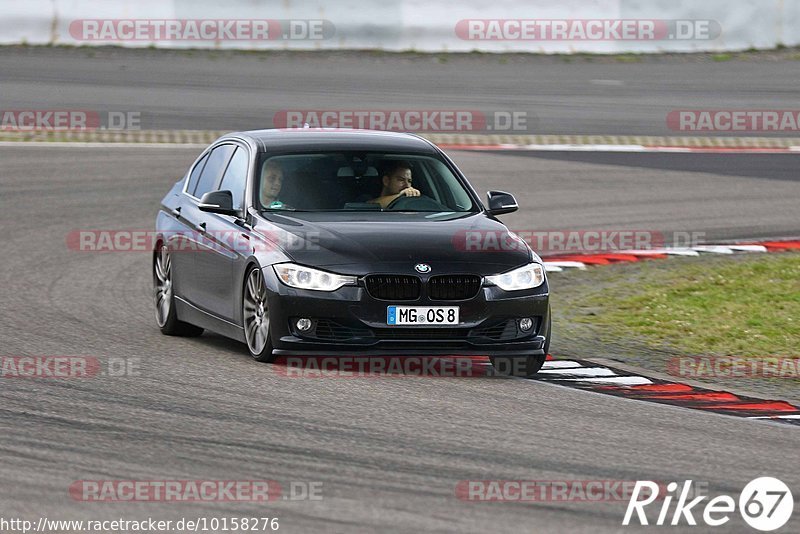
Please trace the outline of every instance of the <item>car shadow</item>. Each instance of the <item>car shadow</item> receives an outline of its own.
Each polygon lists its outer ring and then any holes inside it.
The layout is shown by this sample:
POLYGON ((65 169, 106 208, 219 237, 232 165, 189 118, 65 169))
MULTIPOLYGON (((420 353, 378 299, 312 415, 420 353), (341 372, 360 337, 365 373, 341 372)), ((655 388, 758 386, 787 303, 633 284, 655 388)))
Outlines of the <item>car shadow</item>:
POLYGON ((327 356, 279 356, 272 364, 274 372, 290 377, 303 378, 368 378, 391 377, 412 377, 466 379, 508 378, 496 373, 488 357, 462 356, 406 356, 402 355, 382 356, 370 356, 343 354, 327 356))
MULTIPOLYGON (((451 355, 445 356, 413 356, 409 355, 371 356, 343 353, 324 356, 280 356, 268 364, 268 370, 274 374, 288 377, 305 378, 361 378, 406 377, 449 378, 455 379, 474 378, 486 379, 495 378, 503 379, 508 377, 495 371, 488 357, 451 355)), ((218 334, 207 332, 196 340, 207 346, 224 352, 231 357, 243 356, 249 358, 249 352, 245 344, 218 334)))

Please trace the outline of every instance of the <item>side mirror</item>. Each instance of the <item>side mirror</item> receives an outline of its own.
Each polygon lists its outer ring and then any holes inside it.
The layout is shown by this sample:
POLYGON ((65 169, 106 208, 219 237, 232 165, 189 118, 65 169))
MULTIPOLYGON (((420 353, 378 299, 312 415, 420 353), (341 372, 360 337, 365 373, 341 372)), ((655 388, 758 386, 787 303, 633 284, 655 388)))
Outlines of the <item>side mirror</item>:
POLYGON ((517 211, 519 207, 513 195, 512 194, 500 191, 488 191, 488 211, 493 215, 499 215, 517 211))
POLYGON ((215 213, 234 216, 239 215, 239 211, 233 208, 233 199, 232 192, 227 190, 222 190, 218 191, 211 191, 204 194, 200 200, 199 209, 204 212, 215 213))

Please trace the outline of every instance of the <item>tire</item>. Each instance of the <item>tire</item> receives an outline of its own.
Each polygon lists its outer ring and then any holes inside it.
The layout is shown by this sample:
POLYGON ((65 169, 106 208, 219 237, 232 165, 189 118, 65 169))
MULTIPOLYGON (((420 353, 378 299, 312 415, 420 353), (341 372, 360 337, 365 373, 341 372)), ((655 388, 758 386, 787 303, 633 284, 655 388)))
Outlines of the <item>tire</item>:
POLYGON ((270 330, 269 310, 267 304, 267 297, 266 286, 261 269, 256 266, 249 269, 245 277, 245 283, 243 289, 242 305, 243 311, 242 316, 247 346, 252 358, 259 362, 269 362, 275 359, 272 353, 273 347, 270 330))
POLYGON ((500 356, 489 358, 494 368, 498 373, 510 376, 527 377, 534 376, 541 368, 546 360, 549 349, 551 337, 551 320, 548 312, 548 325, 546 331, 546 340, 543 348, 544 354, 535 356, 504 357, 500 356))
POLYGON ((157 323, 163 335, 190 337, 197 337, 203 333, 203 328, 178 320, 172 287, 172 274, 170 254, 166 245, 161 244, 154 256, 153 265, 154 300, 157 323))
POLYGON ((500 374, 509 376, 528 377, 535 375, 540 370, 546 359, 546 355, 538 355, 534 356, 522 356, 506 357, 500 356, 490 357, 490 360, 496 372, 500 374))

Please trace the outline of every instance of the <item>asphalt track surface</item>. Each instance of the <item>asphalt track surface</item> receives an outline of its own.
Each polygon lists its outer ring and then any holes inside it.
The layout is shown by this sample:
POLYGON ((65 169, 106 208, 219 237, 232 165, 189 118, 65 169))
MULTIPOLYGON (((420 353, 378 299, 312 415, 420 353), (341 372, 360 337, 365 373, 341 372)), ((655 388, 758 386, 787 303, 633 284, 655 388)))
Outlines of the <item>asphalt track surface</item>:
MULTIPOLYGON (((348 53, 296 54, 234 54, 226 52, 104 49, 0 48, 0 109, 77 109, 97 111, 127 111, 141 113, 141 129, 239 130, 272 127, 274 113, 284 110, 453 110, 527 112, 527 134, 683 135, 667 128, 666 115, 673 110, 698 109, 789 110, 796 108, 798 60, 761 54, 745 60, 714 62, 707 56, 652 57, 636 63, 622 63, 611 59, 581 60, 521 55, 507 56, 488 54, 436 55, 348 53)), ((793 135, 785 132, 753 135, 793 135)))
MULTIPOLYGON (((0 337, 3 355, 68 355, 126 359, 135 363, 136 375, 75 380, 5 379, 0 382, 0 516, 30 519, 166 519, 245 516, 280 517, 281 532, 611 532, 639 530, 621 525, 624 503, 545 502, 532 504, 461 501, 454 492, 461 480, 692 480, 707 484, 711 493, 737 495, 750 479, 773 475, 800 489, 797 428, 606 396, 531 380, 495 378, 437 378, 386 376, 363 379, 286 379, 275 366, 253 363, 243 345, 210 334, 190 339, 163 337, 156 326, 151 301, 150 257, 145 253, 91 253, 68 250, 65 236, 74 229, 151 229, 160 198, 196 155, 197 148, 0 147, 2 266, 0 273, 0 337), (67 489, 76 480, 277 480, 285 488, 292 482, 322 482, 322 500, 279 500, 271 504, 143 502, 133 503, 89 503, 72 500, 67 489)), ((541 156, 453 153, 480 191, 499 185, 519 194, 522 211, 504 219, 513 227, 651 226, 679 220, 690 228, 734 236, 750 229, 773 235, 795 230, 800 187, 791 176, 797 159, 770 157, 771 171, 748 157, 707 156, 703 172, 669 169, 670 165, 633 165, 629 155, 602 156, 597 164, 571 154, 541 156)), ((740 517, 734 515, 725 532, 751 532, 740 517)), ((798 508, 787 529, 797 527, 798 508)), ((706 530, 683 527, 669 532, 706 530)), ((693 161, 683 154, 675 162, 693 161)))

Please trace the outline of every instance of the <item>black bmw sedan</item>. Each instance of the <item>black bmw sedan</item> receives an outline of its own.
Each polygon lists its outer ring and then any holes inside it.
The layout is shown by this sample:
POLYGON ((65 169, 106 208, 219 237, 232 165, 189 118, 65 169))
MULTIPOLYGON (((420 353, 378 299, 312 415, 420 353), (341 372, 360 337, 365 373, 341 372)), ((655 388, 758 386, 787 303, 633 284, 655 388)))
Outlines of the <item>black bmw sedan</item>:
POLYGON ((298 129, 253 131, 228 134, 210 145, 165 196, 157 216, 153 271, 156 319, 163 334, 197 336, 207 329, 244 342, 255 360, 266 362, 280 356, 484 355, 501 373, 525 376, 535 374, 545 361, 550 339, 549 287, 541 259, 495 217, 518 209, 513 195, 491 190, 485 205, 450 158, 437 146, 416 135, 372 131, 298 129))

